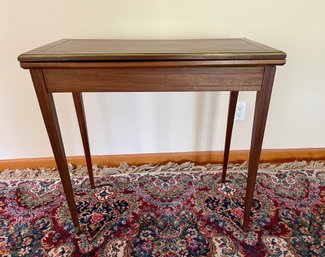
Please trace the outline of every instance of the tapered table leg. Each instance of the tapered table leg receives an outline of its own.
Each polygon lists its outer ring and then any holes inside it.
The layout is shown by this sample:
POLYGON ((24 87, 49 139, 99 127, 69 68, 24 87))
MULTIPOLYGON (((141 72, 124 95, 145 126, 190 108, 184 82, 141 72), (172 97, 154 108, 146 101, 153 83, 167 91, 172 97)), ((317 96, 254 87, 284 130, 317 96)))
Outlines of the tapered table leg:
POLYGON ((229 157, 229 152, 231 141, 233 126, 236 107, 238 96, 238 91, 231 91, 230 94, 228 112, 227 124, 226 135, 224 153, 223 164, 222 177, 221 182, 224 183, 225 181, 228 163, 229 157))
POLYGON ((246 190, 245 205, 243 227, 243 229, 246 233, 249 229, 249 225, 254 192, 257 173, 258 166, 264 134, 267 117, 273 84, 275 72, 275 66, 269 66, 265 68, 265 69, 262 87, 260 91, 257 92, 255 107, 255 111, 254 118, 252 135, 250 153, 248 171, 247 185, 246 190))
POLYGON ((46 86, 44 79, 43 74, 41 69, 31 69, 31 74, 33 81, 36 93, 45 124, 51 144, 62 183, 64 191, 75 228, 79 228, 79 223, 77 210, 76 206, 71 182, 63 144, 60 130, 56 111, 53 97, 52 93, 48 92, 46 86))
POLYGON ((86 120, 83 101, 82 94, 81 92, 73 92, 73 98, 77 116, 81 135, 85 154, 88 172, 91 188, 95 188, 94 178, 93 174, 91 157, 89 143, 88 135, 87 131, 86 120))

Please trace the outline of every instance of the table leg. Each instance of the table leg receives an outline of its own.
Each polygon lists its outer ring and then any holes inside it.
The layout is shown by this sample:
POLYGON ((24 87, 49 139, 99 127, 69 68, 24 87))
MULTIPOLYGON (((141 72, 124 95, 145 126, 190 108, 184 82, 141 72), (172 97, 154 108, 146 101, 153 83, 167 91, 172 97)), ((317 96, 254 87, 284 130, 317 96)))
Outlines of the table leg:
POLYGON ((236 107, 238 96, 238 91, 231 91, 230 94, 228 112, 227 124, 226 135, 224 152, 223 165, 222 177, 221 182, 224 183, 225 181, 228 163, 229 156, 229 152, 231 141, 233 126, 234 118, 236 107))
POLYGON ((269 106, 273 84, 274 77, 275 73, 275 66, 269 66, 265 68, 263 82, 261 90, 257 92, 256 98, 254 118, 252 135, 249 160, 248 173, 246 192, 245 201, 245 205, 243 227, 243 229, 246 233, 249 229, 249 225, 254 193, 256 178, 263 139, 269 106))
POLYGON ((41 69, 31 69, 31 74, 35 89, 38 100, 50 141, 55 158, 57 166, 67 201, 73 222, 75 227, 79 229, 79 222, 77 210, 74 197, 73 190, 71 182, 63 144, 59 125, 56 111, 53 97, 52 93, 48 92, 46 86, 42 71, 41 69))
POLYGON ((95 188, 94 178, 93 173, 91 157, 89 143, 88 135, 87 131, 86 120, 83 101, 82 94, 81 92, 73 92, 73 98, 77 116, 81 135, 85 154, 88 172, 91 188, 95 188))

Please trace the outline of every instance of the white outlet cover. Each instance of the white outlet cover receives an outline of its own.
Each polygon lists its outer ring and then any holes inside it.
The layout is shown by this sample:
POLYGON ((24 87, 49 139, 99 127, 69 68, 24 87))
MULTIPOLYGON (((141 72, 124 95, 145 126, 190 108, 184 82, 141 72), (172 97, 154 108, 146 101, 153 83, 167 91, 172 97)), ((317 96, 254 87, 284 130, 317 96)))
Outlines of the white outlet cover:
POLYGON ((246 102, 238 102, 236 106, 235 116, 235 120, 243 121, 245 119, 246 107, 246 102))

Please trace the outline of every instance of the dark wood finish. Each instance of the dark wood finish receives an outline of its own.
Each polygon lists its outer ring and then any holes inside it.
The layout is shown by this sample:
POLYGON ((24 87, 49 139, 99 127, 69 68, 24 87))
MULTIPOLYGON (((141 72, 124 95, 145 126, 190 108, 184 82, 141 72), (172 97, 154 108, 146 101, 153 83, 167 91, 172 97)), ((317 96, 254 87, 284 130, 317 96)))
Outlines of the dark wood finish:
POLYGON ((175 40, 123 40, 101 39, 64 39, 33 50, 23 54, 18 57, 19 61, 24 62, 38 62, 49 61, 53 62, 60 61, 97 61, 146 60, 197 60, 232 60, 273 59, 285 59, 286 56, 284 52, 275 49, 247 39, 197 39, 175 40))
POLYGON ((255 91, 259 90, 262 84, 264 67, 235 67, 229 68, 219 67, 197 68, 176 68, 121 68, 99 69, 44 69, 44 76, 47 83, 47 88, 49 92, 132 92, 155 92, 178 91, 215 91, 228 90, 255 91))
POLYGON ((71 182, 68 168, 63 144, 59 125, 54 102, 52 93, 47 92, 43 75, 41 70, 35 69, 36 70, 31 70, 31 74, 37 96, 45 124, 51 144, 62 183, 63 187, 71 214, 73 222, 75 227, 79 227, 79 223, 77 211, 71 182))
POLYGON ((224 183, 226 178, 227 167, 229 158, 229 153, 231 141, 234 119, 236 108, 237 101, 238 97, 238 91, 231 91, 230 93, 229 102, 228 113, 227 124, 226 133, 225 144, 224 153, 223 166, 222 177, 221 182, 224 183))
POLYGON ((78 92, 74 92, 73 94, 72 92, 75 107, 78 120, 79 127, 85 154, 88 171, 91 188, 95 188, 95 184, 94 179, 92 165, 90 150, 89 143, 87 128, 86 124, 86 120, 83 101, 82 94, 83 93, 78 92))
POLYGON ((273 84, 275 73, 275 66, 265 67, 265 72, 261 91, 257 92, 253 125, 249 162, 247 183, 245 201, 244 220, 243 225, 243 229, 246 233, 249 229, 249 223, 251 212, 255 187, 256 178, 258 166, 264 134, 267 117, 273 84))
POLYGON ((257 91, 257 98, 249 163, 249 171, 245 202, 244 231, 248 231, 250 212, 252 205, 257 169, 261 148, 274 75, 276 65, 284 65, 286 56, 284 52, 269 47, 246 39, 165 40, 75 40, 68 39, 58 41, 23 54, 18 57, 22 67, 31 69, 33 80, 60 174, 74 224, 78 227, 78 219, 62 141, 52 96, 53 92, 73 92, 80 126, 84 144, 88 167, 91 163, 84 113, 80 92, 151 92, 174 91, 219 91, 224 90, 237 92, 232 94, 225 148, 225 162, 228 158, 233 117, 233 110, 238 92, 246 90, 257 91))
POLYGON ((204 60, 182 61, 141 61, 109 62, 88 62, 90 61, 78 62, 21 62, 20 65, 21 67, 26 69, 35 68, 49 69, 50 68, 65 68, 69 69, 74 68, 135 68, 155 68, 186 67, 240 67, 244 67, 248 66, 252 67, 256 66, 275 65, 281 65, 285 64, 286 60, 284 59, 264 59, 262 60, 204 60))

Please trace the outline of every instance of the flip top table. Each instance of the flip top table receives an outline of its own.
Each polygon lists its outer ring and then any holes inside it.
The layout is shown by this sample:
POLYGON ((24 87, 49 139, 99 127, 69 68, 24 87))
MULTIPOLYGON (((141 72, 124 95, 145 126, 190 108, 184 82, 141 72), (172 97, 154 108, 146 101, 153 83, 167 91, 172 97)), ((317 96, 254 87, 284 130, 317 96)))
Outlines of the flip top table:
POLYGON ((160 92, 183 91, 230 91, 230 95, 222 177, 220 182, 225 182, 235 109, 239 91, 257 91, 248 170, 243 227, 244 232, 248 230, 257 172, 276 66, 285 64, 286 53, 247 39, 202 39, 180 40, 117 40, 95 39, 63 39, 22 54, 18 57, 21 67, 30 70, 34 86, 55 158, 74 225, 79 229, 79 221, 71 182, 53 97, 53 93, 62 92, 72 92, 85 152, 91 187, 95 187, 82 96, 82 92, 160 92))

